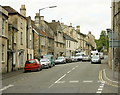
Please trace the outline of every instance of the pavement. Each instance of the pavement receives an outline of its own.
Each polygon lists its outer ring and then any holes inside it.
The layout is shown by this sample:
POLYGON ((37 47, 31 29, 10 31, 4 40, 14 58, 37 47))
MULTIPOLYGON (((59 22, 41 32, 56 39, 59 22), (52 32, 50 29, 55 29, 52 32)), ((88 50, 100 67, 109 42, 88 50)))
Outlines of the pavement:
POLYGON ((24 70, 23 69, 19 69, 21 70, 18 70, 6 73, 2 74, 2 80, 10 77, 16 76, 20 74, 23 74, 24 70))
POLYGON ((120 73, 116 71, 114 71, 114 78, 113 75, 112 69, 108 66, 107 60, 107 57, 105 57, 105 58, 102 62, 101 69, 102 81, 105 81, 106 84, 116 87, 120 87, 120 73))

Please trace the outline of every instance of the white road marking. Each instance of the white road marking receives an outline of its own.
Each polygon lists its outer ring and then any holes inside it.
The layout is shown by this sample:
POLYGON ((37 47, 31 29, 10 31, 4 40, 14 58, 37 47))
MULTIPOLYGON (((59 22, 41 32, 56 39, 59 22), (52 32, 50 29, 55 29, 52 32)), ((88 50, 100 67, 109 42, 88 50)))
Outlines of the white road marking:
POLYGON ((76 67, 78 67, 77 65, 76 67))
POLYGON ((97 91, 96 93, 101 93, 101 91, 97 91))
POLYGON ((71 83, 78 83, 80 81, 68 81, 71 83))
POLYGON ((98 88, 98 90, 104 90, 102 88, 98 88))
POLYGON ((54 83, 47 88, 50 88, 56 83, 54 83))
POLYGON ((75 68, 72 68, 73 71, 75 68))
POLYGON ((56 83, 66 76, 66 74, 65 74, 56 81, 54 82, 56 83))
POLYGON ((47 88, 51 88, 54 84, 59 83, 60 80, 66 76, 66 74, 65 74, 56 81, 47 88))
POLYGON ((94 81, 89 80, 87 81, 82 81, 85 83, 89 82, 89 83, 94 81))
POLYGON ((6 90, 7 89, 15 85, 9 84, 9 85, 4 87, 5 88, 0 89, 0 91, 6 90))
POLYGON ((101 85, 103 86, 98 86, 102 88, 105 86, 101 85))
POLYGON ((59 81, 56 83, 65 83, 65 81, 59 81))
POLYGON ((71 70, 67 72, 68 73, 72 72, 71 71, 71 70))

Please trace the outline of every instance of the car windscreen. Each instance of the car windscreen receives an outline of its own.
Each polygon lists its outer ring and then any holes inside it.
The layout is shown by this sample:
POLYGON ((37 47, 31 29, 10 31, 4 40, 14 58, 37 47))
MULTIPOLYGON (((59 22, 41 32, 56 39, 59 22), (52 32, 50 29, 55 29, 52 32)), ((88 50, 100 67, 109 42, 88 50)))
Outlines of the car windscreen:
POLYGON ((94 56, 93 59, 99 59, 99 56, 94 56))
POLYGON ((30 60, 25 62, 27 63, 25 64, 29 64, 36 63, 36 61, 34 60, 30 60))
POLYGON ((41 59, 40 62, 47 62, 49 60, 47 59, 41 59))
POLYGON ((59 57, 56 59, 65 59, 63 57, 59 57))

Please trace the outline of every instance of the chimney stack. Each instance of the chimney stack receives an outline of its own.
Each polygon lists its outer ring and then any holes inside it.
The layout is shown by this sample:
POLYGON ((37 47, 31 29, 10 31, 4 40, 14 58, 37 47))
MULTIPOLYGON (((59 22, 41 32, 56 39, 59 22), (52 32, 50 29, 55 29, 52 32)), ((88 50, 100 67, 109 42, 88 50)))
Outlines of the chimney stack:
POLYGON ((80 32, 80 26, 76 26, 76 31, 79 32, 80 32))
POLYGON ((72 27, 72 23, 70 23, 70 27, 72 27))
POLYGON ((52 20, 52 22, 57 22, 54 20, 52 20))
POLYGON ((20 14, 24 16, 25 18, 26 16, 26 10, 25 5, 21 5, 20 12, 20 14))
POLYGON ((40 16, 40 20, 43 21, 44 20, 44 16, 40 16))
POLYGON ((35 24, 38 28, 40 25, 40 14, 38 13, 36 13, 35 20, 35 24))

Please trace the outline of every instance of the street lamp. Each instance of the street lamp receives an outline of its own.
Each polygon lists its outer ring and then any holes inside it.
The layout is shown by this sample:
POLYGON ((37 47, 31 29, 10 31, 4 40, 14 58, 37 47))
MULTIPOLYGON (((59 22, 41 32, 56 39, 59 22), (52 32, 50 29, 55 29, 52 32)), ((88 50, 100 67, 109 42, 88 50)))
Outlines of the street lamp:
POLYGON ((114 37, 113 30, 111 29, 106 29, 108 34, 108 36, 112 41, 112 76, 114 79, 114 49, 113 45, 114 37))
MULTIPOLYGON (((39 9, 39 15, 40 15, 40 11, 48 8, 54 8, 58 6, 48 6, 50 7, 46 7, 39 9)), ((38 44, 39 46, 38 55, 40 59, 40 30, 39 32, 39 44, 38 44)), ((39 18, 39 30, 40 28, 40 17, 39 18)))

